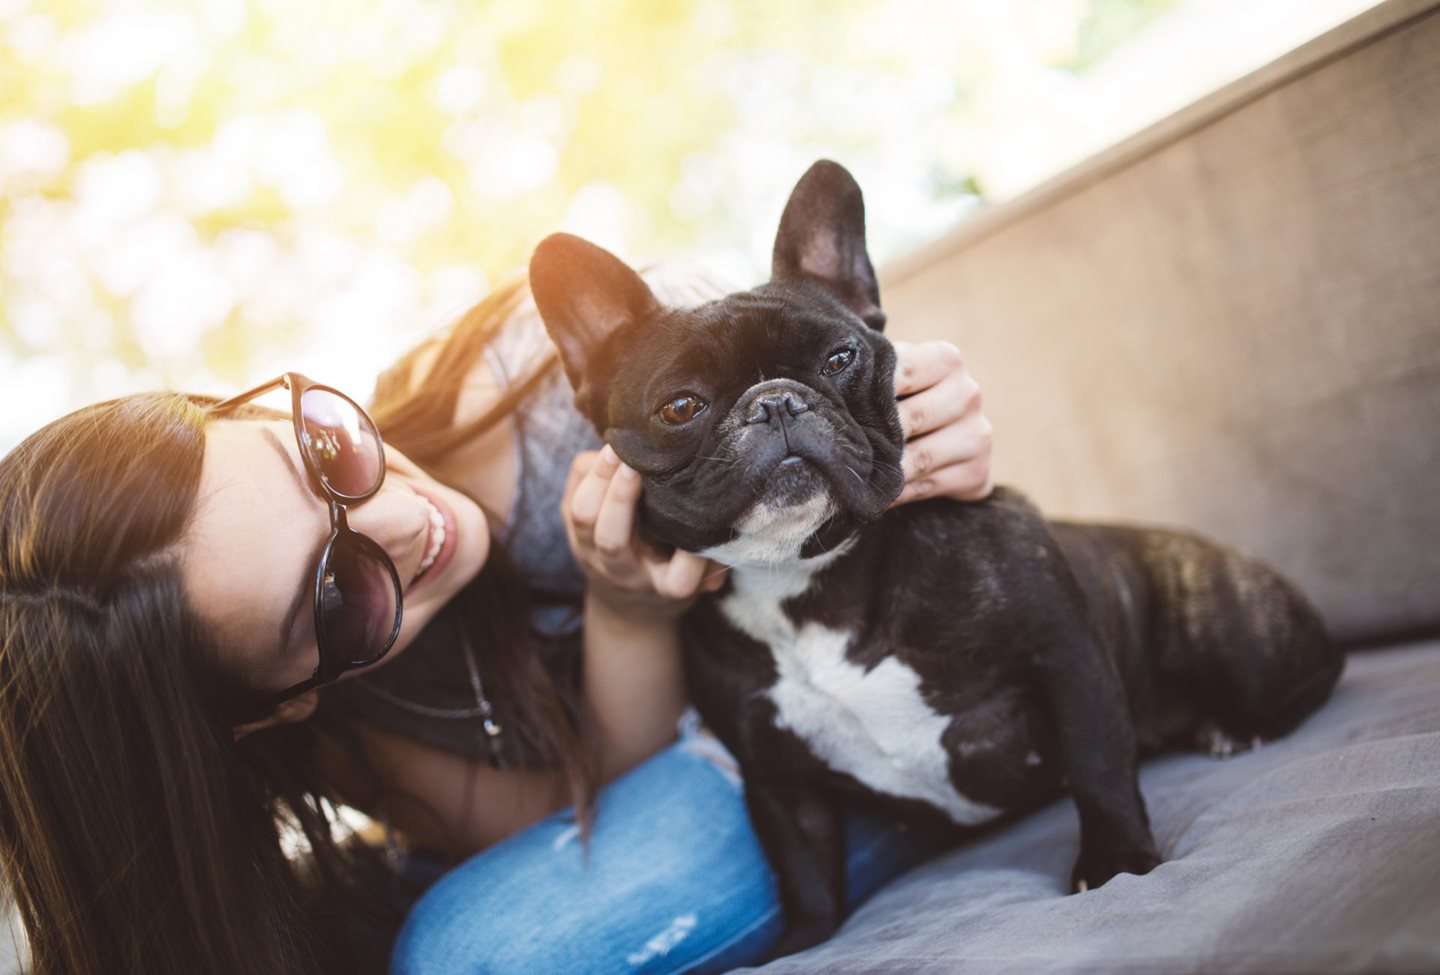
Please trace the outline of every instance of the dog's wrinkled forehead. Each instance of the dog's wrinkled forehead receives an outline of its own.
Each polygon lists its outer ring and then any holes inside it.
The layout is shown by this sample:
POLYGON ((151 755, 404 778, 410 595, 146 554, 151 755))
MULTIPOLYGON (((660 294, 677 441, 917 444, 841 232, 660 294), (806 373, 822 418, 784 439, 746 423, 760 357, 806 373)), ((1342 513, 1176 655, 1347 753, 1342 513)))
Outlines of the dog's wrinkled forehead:
POLYGON ((778 288, 769 285, 724 297, 694 308, 659 310, 647 328, 634 330, 616 352, 615 381, 629 387, 647 377, 662 386, 682 377, 701 377, 717 385, 742 380, 751 383, 808 365, 813 359, 813 350, 865 332, 867 326, 821 288, 790 287, 778 288))
POLYGON ((576 404, 604 431, 608 388, 648 386, 648 377, 661 376, 692 361, 728 375, 736 368, 764 370, 768 355, 777 367, 785 355, 805 355, 845 330, 862 329, 877 338, 885 323, 874 271, 865 248, 863 199, 856 181, 841 166, 823 159, 810 168, 791 193, 776 236, 770 283, 696 308, 667 309, 634 270, 603 248, 567 234, 553 234, 538 245, 529 265, 532 293, 576 393, 576 404), (683 346, 691 346, 673 362, 666 357, 683 346))

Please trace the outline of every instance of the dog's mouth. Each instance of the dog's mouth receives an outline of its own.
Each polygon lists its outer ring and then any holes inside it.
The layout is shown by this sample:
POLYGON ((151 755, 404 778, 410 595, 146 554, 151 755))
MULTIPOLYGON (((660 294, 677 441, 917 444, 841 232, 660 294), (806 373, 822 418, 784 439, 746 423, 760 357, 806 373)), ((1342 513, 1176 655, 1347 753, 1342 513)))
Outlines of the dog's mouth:
POLYGON ((778 507, 803 504, 818 491, 826 488, 827 480, 823 472, 813 460, 797 453, 791 453, 782 458, 769 472, 759 493, 759 498, 778 507))
POLYGON ((836 515, 837 503, 827 479, 813 462, 801 456, 787 456, 772 468, 751 503, 731 525, 728 542, 706 549, 703 554, 729 565, 748 563, 785 563, 799 558, 806 544, 818 530, 836 515))
POLYGON ((841 505, 823 466, 815 460, 799 454, 791 454, 780 460, 770 471, 756 495, 755 502, 737 521, 736 528, 742 532, 779 532, 787 534, 804 526, 812 532, 823 522, 838 512, 841 505))
POLYGON ((818 444, 794 444, 758 481, 755 498, 775 507, 807 504, 815 495, 824 494, 837 512, 868 520, 874 516, 877 505, 881 511, 888 505, 889 498, 882 498, 883 486, 875 483, 878 474, 871 459, 858 450, 832 441, 818 444))

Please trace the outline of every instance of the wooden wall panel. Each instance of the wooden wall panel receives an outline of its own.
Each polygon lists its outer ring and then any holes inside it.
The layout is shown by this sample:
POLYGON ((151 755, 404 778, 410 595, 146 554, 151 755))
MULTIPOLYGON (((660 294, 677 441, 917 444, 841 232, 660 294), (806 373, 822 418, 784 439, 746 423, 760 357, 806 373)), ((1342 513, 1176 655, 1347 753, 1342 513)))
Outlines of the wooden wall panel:
POLYGON ((982 385, 997 431, 996 472, 1057 515, 1166 522, 1193 526, 1265 557, 1300 581, 1341 637, 1359 639, 1440 626, 1440 214, 1440 4, 1393 0, 1294 54, 882 272, 882 294, 896 338, 948 337, 959 344, 982 385))

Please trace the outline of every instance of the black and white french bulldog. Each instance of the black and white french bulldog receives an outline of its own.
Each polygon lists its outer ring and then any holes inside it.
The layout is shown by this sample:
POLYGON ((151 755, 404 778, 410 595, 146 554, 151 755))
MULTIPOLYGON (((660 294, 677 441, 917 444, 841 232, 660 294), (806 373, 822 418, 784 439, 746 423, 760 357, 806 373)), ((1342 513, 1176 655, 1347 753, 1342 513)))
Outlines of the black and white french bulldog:
POLYGON ((937 499, 890 508, 902 487, 902 435, 893 388, 894 358, 866 245, 862 193, 842 166, 821 160, 798 183, 780 220, 770 283, 687 310, 662 307, 638 274, 605 250, 562 233, 543 240, 529 265, 533 294, 576 392, 576 404, 644 483, 638 526, 647 541, 697 551, 732 567, 724 590, 701 598, 685 618, 686 668, 692 701, 741 763, 753 824, 777 874, 788 928, 781 951, 798 950, 829 936, 842 918, 843 850, 836 795, 855 792, 904 814, 925 810, 966 827, 1043 804, 1068 787, 1078 807, 1082 835, 1073 889, 1096 887, 1120 872, 1145 873, 1160 862, 1137 783, 1137 753, 1180 742, 1249 742, 1285 733, 1327 698, 1344 662, 1312 607, 1276 572, 1234 551, 1177 531, 1048 522, 1019 493, 1003 488, 980 504, 937 499))

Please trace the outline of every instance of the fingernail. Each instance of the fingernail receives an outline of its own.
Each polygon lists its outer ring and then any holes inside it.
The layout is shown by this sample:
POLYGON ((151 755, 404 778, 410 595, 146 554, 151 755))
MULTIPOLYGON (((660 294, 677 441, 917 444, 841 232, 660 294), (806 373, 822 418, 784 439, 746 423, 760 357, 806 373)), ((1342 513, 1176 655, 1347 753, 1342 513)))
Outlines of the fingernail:
POLYGON ((638 472, 624 463, 620 463, 617 472, 617 477, 629 481, 638 478, 638 472))
POLYGON ((618 462, 618 457, 612 447, 607 443, 601 449, 599 457, 600 461, 609 464, 618 462))

